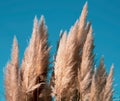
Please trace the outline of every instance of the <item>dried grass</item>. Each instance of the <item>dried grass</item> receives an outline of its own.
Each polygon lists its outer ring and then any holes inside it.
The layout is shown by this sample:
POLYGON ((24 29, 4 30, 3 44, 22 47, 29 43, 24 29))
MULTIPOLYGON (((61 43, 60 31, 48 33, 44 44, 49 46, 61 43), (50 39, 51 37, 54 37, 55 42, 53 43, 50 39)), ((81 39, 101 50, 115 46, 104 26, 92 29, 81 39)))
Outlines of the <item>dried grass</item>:
POLYGON ((6 67, 5 78, 5 84, 6 96, 6 100, 9 101, 18 101, 19 97, 19 79, 18 75, 19 77, 18 72, 18 46, 16 38, 14 36, 13 46, 11 58, 12 56, 11 60, 12 61, 8 63, 6 67))
POLYGON ((89 31, 85 42, 83 48, 81 57, 81 61, 80 65, 78 69, 78 75, 79 89, 80 95, 83 100, 87 98, 87 99, 89 98, 90 88, 91 81, 92 77, 93 66, 94 62, 93 57, 94 56, 93 53, 93 41, 92 30, 92 26, 89 31))
POLYGON ((94 70, 94 55, 93 51, 94 47, 93 37, 92 33, 93 33, 92 26, 88 21, 87 23, 86 19, 88 11, 88 6, 87 2, 83 8, 79 21, 78 19, 75 24, 71 28, 68 34, 67 32, 62 33, 60 39, 58 43, 58 47, 54 61, 54 67, 52 77, 50 83, 50 85, 47 81, 47 77, 49 65, 49 60, 50 48, 48 44, 48 40, 47 29, 43 15, 41 18, 39 23, 37 19, 35 16, 32 35, 28 46, 24 54, 24 57, 22 61, 21 68, 19 68, 18 46, 16 38, 14 38, 13 47, 11 58, 11 60, 6 67, 5 76, 5 84, 6 100, 9 101, 52 101, 52 96, 55 101, 112 101, 113 89, 112 91, 113 75, 113 67, 112 67, 108 76, 106 72, 103 57, 101 60, 98 68, 94 70))

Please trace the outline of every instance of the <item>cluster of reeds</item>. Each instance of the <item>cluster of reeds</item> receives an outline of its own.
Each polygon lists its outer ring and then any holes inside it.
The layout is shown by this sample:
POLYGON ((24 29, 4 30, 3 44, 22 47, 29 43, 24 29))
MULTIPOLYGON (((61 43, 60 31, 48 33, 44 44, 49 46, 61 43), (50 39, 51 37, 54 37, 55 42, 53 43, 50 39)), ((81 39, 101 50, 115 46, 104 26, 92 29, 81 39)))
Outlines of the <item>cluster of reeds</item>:
POLYGON ((62 32, 61 35, 58 45, 58 47, 56 55, 54 61, 54 66, 52 76, 49 84, 47 81, 47 77, 49 65, 49 57, 50 48, 48 44, 48 39, 47 30, 43 15, 41 18, 39 23, 36 17, 34 23, 33 32, 30 41, 29 45, 26 50, 20 67, 18 59, 19 58, 18 53, 19 53, 18 44, 16 38, 14 38, 13 45, 12 53, 11 57, 11 61, 7 64, 6 68, 5 77, 5 84, 6 100, 9 101, 53 101, 51 100, 60 101, 112 101, 113 89, 112 91, 113 73, 113 65, 108 76, 106 72, 104 64, 104 60, 103 57, 100 61, 98 68, 95 68, 94 57, 95 56, 93 52, 94 47, 93 40, 93 36, 92 34, 93 32, 91 24, 86 22, 87 13, 88 13, 87 9, 88 7, 87 3, 86 3, 82 11, 80 19, 78 19, 74 25, 70 30, 69 33, 65 32, 62 32))

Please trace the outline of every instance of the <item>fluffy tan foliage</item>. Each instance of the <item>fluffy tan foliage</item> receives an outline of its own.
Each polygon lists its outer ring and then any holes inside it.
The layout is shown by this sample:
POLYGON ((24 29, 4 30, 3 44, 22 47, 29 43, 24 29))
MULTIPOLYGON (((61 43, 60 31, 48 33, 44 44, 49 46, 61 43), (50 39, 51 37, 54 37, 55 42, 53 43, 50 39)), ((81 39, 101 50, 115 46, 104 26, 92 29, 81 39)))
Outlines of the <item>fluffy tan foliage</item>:
POLYGON ((47 77, 49 66, 49 54, 50 48, 48 44, 48 40, 47 29, 43 15, 41 18, 39 23, 37 19, 35 16, 32 35, 28 46, 25 51, 23 60, 22 61, 21 68, 19 68, 18 46, 16 38, 14 38, 13 45, 12 53, 11 57, 11 61, 7 64, 5 74, 5 84, 6 100, 9 101, 53 101, 53 99, 56 101, 112 101, 113 89, 112 91, 113 75, 113 67, 112 67, 108 76, 106 72, 103 57, 100 61, 98 68, 94 68, 94 55, 93 51, 94 47, 93 32, 92 25, 88 22, 86 21, 87 17, 88 9, 88 4, 87 2, 83 8, 79 21, 78 19, 67 34, 66 30, 63 34, 62 32, 58 45, 58 47, 54 61, 54 67, 52 72, 53 72, 50 82, 51 83, 47 82, 47 77))
POLYGON ((92 27, 90 27, 89 32, 88 32, 86 40, 84 44, 82 52, 81 61, 78 71, 78 78, 79 86, 79 90, 81 97, 81 99, 83 99, 87 100, 89 98, 90 86, 92 78, 93 64, 94 63, 93 58, 93 40, 92 31, 92 27))
POLYGON ((19 97, 19 84, 18 69, 18 46, 16 38, 14 36, 13 46, 12 53, 11 58, 12 56, 11 60, 12 61, 8 63, 6 67, 5 78, 5 85, 6 89, 5 87, 6 93, 6 100, 9 101, 18 101, 19 97))
POLYGON ((112 65, 110 72, 106 81, 106 84, 104 90, 103 101, 112 101, 113 90, 112 90, 113 76, 113 70, 114 66, 112 65))
POLYGON ((31 97, 37 101, 41 98, 39 98, 40 93, 42 93, 43 88, 46 84, 47 70, 48 70, 49 62, 49 49, 47 43, 47 31, 44 20, 43 15, 40 20, 40 24, 39 26, 37 18, 35 18, 34 23, 33 33, 31 38, 30 43, 27 49, 26 50, 24 59, 22 63, 21 71, 22 77, 21 81, 22 85, 22 89, 25 94, 22 95, 25 95, 24 99, 26 99, 26 92, 29 98, 29 96, 31 97), (36 97, 38 97, 36 100, 35 96, 36 96, 35 94, 39 95, 36 97), (32 94, 28 92, 31 92, 32 90, 32 94), (41 92, 40 90, 41 88, 41 92))
POLYGON ((54 91, 56 99, 58 101, 58 99, 61 99, 68 100, 72 99, 72 95, 74 94, 75 90, 75 81, 76 83, 75 79, 77 72, 77 63, 78 57, 77 59, 79 52, 78 54, 78 49, 76 45, 77 44, 76 37, 77 39, 76 34, 75 32, 74 34, 75 28, 72 28, 67 38, 66 31, 63 35, 60 41, 58 50, 55 62, 55 71, 54 69, 55 77, 55 86, 54 91), (69 94, 65 92, 67 92, 68 90, 69 94))

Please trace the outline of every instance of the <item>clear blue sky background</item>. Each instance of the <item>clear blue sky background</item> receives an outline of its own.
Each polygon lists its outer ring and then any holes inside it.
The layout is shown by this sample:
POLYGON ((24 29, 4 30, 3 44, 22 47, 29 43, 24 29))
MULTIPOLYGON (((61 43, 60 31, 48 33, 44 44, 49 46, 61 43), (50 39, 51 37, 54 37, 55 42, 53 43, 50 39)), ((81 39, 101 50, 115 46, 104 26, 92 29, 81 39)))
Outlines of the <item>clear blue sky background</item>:
MULTIPOLYGON (((32 32, 33 22, 34 17, 36 14, 39 19, 42 13, 45 17, 48 28, 49 37, 49 41, 52 46, 52 55, 54 52, 56 47, 56 43, 59 37, 59 33, 61 29, 69 31, 69 30, 72 24, 73 25, 77 18, 79 18, 82 8, 86 0, 0 0, 0 89, 1 87, 0 94, 0 101, 4 101, 4 99, 3 72, 5 65, 8 61, 10 58, 12 43, 14 35, 16 35, 19 43, 20 53, 20 61, 23 56, 25 48, 27 45, 32 32)), ((88 11, 89 9, 88 16, 88 20, 92 22, 93 27, 94 31, 95 45, 96 60, 99 61, 101 55, 104 55, 105 59, 105 62, 107 71, 109 71, 110 67, 112 63, 115 65, 115 72, 114 76, 115 84, 114 83, 115 89, 115 94, 119 96, 120 90, 120 82, 119 84, 120 78, 120 26, 120 0, 88 0, 88 6, 89 4, 88 11)))

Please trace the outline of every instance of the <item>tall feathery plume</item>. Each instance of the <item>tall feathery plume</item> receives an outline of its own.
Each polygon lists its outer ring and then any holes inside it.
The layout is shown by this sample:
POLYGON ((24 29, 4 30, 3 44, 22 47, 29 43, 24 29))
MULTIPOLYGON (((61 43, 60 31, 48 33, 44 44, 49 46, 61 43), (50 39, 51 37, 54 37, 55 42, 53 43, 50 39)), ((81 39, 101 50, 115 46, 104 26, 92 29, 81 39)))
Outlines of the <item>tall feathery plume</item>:
POLYGON ((47 73, 49 65, 49 53, 50 49, 48 45, 48 41, 47 28, 45 24, 45 21, 43 16, 41 16, 39 28, 39 32, 38 37, 39 45, 36 50, 38 50, 38 52, 39 53, 35 54, 39 56, 36 58, 36 63, 37 61, 38 65, 36 69, 38 69, 36 71, 38 76, 39 76, 42 81, 46 81, 47 77, 47 73))
POLYGON ((70 31, 68 37, 66 36, 66 32, 63 34, 59 44, 59 46, 56 57, 54 71, 55 78, 55 82, 54 93, 56 101, 66 100, 67 101, 74 99, 73 94, 75 93, 76 85, 75 87, 76 81, 75 79, 77 74, 77 69, 78 65, 77 67, 78 64, 77 64, 79 52, 76 43, 77 45, 77 38, 76 27, 74 26, 70 31), (70 93, 65 93, 68 92, 70 93))
POLYGON ((101 58, 99 66, 95 74, 95 76, 94 81, 92 78, 92 82, 91 91, 90 98, 91 100, 89 101, 103 101, 104 89, 104 88, 106 84, 106 80, 107 76, 105 69, 104 63, 104 59, 102 58, 101 58), (94 89, 93 86, 94 84, 95 90, 92 89, 94 89))
MULTIPOLYGON (((54 90, 55 82, 55 78, 54 69, 55 69, 53 65, 52 72, 52 73, 50 81, 50 86, 52 91, 51 95, 54 96, 54 90)), ((59 47, 60 41, 63 35, 63 31, 61 29, 60 33, 60 37, 57 43, 57 46, 56 53, 53 57, 53 61, 57 60, 56 59, 57 53, 59 47)))
POLYGON ((105 87, 104 92, 103 101, 112 101, 113 90, 112 86, 113 82, 113 72, 114 66, 112 65, 110 72, 107 78, 105 87))
POLYGON ((107 76, 104 63, 104 58, 102 57, 100 61, 99 67, 98 67, 96 76, 97 88, 97 94, 100 101, 102 101, 104 92, 104 88, 106 84, 106 80, 107 76))
MULTIPOLYGON (((41 25, 38 25, 38 21, 35 17, 34 24, 34 26, 32 35, 29 46, 26 51, 25 54, 25 56, 22 65, 22 70, 21 74, 22 78, 22 82, 23 92, 27 94, 28 95, 23 98, 31 101, 37 101, 41 99, 42 100, 47 101, 42 98, 46 96, 40 96, 43 95, 42 92, 42 91, 45 87, 44 93, 47 89, 48 92, 49 88, 47 87, 49 87, 46 82, 47 77, 47 73, 49 64, 49 49, 47 41, 48 41, 47 34, 47 30, 44 21, 43 17, 41 17, 40 24, 41 25)), ((48 96, 47 94, 46 97, 51 97, 50 96, 50 93, 48 96)))
POLYGON ((80 58, 79 56, 80 60, 79 58, 79 63, 81 63, 81 59, 82 55, 83 47, 87 37, 87 35, 90 29, 91 23, 89 22, 86 23, 87 16, 88 10, 88 3, 86 2, 82 10, 81 15, 78 22, 77 35, 78 45, 77 46, 79 50, 79 54, 80 58))
POLYGON ((64 68, 65 67, 63 63, 65 62, 65 58, 64 60, 65 56, 64 58, 65 54, 66 43, 67 37, 65 32, 62 36, 62 37, 60 41, 59 46, 56 57, 55 62, 54 70, 55 82, 54 80, 55 83, 53 93, 56 100, 56 101, 60 101, 62 97, 62 90, 63 90, 61 82, 62 83, 64 82, 62 80, 64 68))
POLYGON ((67 76, 69 74, 68 79, 70 75, 71 76, 70 81, 67 83, 72 82, 73 82, 71 86, 70 93, 69 91, 68 96, 70 96, 70 100, 72 101, 73 100, 77 100, 78 98, 77 83, 77 76, 78 70, 77 72, 78 68, 79 62, 78 64, 79 58, 79 48, 77 43, 78 43, 77 37, 78 31, 78 26, 79 28, 78 24, 78 22, 79 24, 78 19, 72 28, 71 28, 67 38, 66 48, 68 56, 71 56, 67 59, 71 59, 67 61, 69 61, 67 67, 68 65, 68 69, 70 69, 69 65, 71 65, 71 69, 68 73, 68 74, 67 73, 66 71, 67 76), (69 55, 70 53, 71 55, 72 56, 69 55), (73 74, 70 74, 71 73, 73 74))
POLYGON ((94 46, 93 43, 92 28, 91 26, 87 36, 85 43, 83 47, 82 53, 81 62, 78 72, 78 77, 79 87, 79 91, 81 96, 80 96, 81 98, 79 99, 82 99, 84 101, 89 99, 90 87, 92 76, 93 64, 94 62, 93 57, 94 59, 93 50, 94 46))
POLYGON ((50 92, 51 94, 50 89, 50 88, 47 82, 47 75, 49 64, 49 55, 50 47, 48 45, 48 41, 47 28, 45 24, 44 16, 41 16, 39 28, 39 31, 37 39, 39 44, 38 45, 37 47, 36 45, 36 50, 38 50, 36 54, 37 55, 35 63, 36 65, 36 69, 37 77, 38 77, 36 82, 39 83, 45 83, 42 88, 38 89, 37 92, 39 95, 40 99, 46 101, 50 101, 51 99, 50 92), (43 94, 46 92, 46 95, 43 94), (43 93, 42 91, 43 89, 43 93))
POLYGON ((90 29, 91 23, 89 22, 86 23, 87 16, 88 10, 88 3, 86 2, 82 10, 81 15, 78 21, 77 35, 75 36, 77 36, 78 44, 79 45, 77 45, 79 49, 80 61, 79 61, 81 64, 81 57, 84 44, 87 37, 87 35, 90 29))
POLYGON ((38 30, 38 21, 36 17, 35 16, 34 22, 34 26, 32 36, 30 40, 29 46, 27 48, 25 52, 23 62, 22 60, 21 73, 21 83, 23 95, 22 94, 23 101, 33 101, 34 97, 33 99, 33 95, 32 93, 28 93, 36 83, 36 74, 37 76, 35 69, 36 69, 35 66, 35 58, 36 58, 35 54, 36 52, 35 47, 37 43, 36 41, 38 30))
POLYGON ((13 46, 11 58, 10 64, 9 62, 6 68, 5 78, 5 82, 6 96, 6 100, 9 101, 19 101, 19 86, 18 82, 19 84, 18 69, 18 64, 19 66, 18 59, 18 45, 16 37, 14 37, 13 46))
POLYGON ((78 37, 78 45, 79 45, 79 47, 82 47, 80 45, 83 44, 83 42, 85 41, 87 35, 87 32, 89 31, 90 25, 89 23, 86 25, 87 12, 88 13, 88 3, 86 2, 81 13, 81 16, 80 17, 78 25, 79 27, 78 27, 78 35, 77 36, 78 37), (87 27, 87 28, 86 27, 87 27), (86 28, 86 29, 85 28, 86 28))

